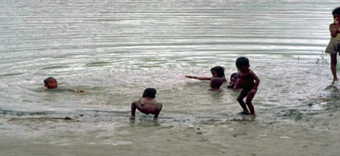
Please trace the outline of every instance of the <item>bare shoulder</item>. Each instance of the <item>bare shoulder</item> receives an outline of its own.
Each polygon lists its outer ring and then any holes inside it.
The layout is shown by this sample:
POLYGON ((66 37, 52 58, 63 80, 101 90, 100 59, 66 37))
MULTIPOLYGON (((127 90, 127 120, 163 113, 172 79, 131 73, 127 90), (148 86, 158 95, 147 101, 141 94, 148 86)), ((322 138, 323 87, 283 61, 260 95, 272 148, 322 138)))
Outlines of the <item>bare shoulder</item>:
POLYGON ((249 70, 249 74, 254 75, 256 75, 254 71, 250 69, 249 70))
POLYGON ((258 79, 259 79, 253 70, 250 69, 249 72, 250 76, 251 74, 253 78, 258 79))

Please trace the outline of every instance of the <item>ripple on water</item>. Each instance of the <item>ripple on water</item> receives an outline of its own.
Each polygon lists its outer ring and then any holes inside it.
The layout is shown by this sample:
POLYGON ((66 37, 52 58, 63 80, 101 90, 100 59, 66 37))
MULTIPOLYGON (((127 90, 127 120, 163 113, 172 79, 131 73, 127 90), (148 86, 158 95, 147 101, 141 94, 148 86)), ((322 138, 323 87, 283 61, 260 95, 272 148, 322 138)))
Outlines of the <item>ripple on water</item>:
POLYGON ((50 67, 45 67, 41 69, 43 70, 56 69, 68 68, 71 66, 48 66, 50 67))
POLYGON ((16 76, 26 74, 24 73, 10 73, 1 75, 0 76, 8 77, 11 76, 16 76))
POLYGON ((90 62, 92 63, 88 63, 84 66, 89 67, 94 67, 107 66, 111 65, 111 62, 90 62))

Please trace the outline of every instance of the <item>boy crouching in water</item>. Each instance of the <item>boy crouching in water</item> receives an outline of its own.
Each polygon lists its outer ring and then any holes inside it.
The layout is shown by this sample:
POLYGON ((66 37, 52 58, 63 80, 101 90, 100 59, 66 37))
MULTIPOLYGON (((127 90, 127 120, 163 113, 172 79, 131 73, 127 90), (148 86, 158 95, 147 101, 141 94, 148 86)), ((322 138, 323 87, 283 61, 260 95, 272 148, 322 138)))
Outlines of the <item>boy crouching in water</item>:
POLYGON ((136 109, 145 114, 154 114, 154 119, 157 119, 159 114, 160 113, 162 109, 162 105, 161 103, 157 103, 155 99, 153 98, 157 97, 155 95, 157 91, 153 88, 148 88, 146 89, 145 89, 142 97, 138 101, 134 101, 131 105, 131 115, 130 119, 135 119, 135 113, 136 109))
POLYGON ((240 57, 236 60, 236 64, 238 71, 238 77, 236 83, 234 87, 234 90, 238 90, 236 89, 241 88, 243 89, 240 93, 237 99, 237 100, 243 109, 242 115, 243 114, 249 114, 249 110, 250 110, 250 114, 251 116, 255 116, 255 110, 252 101, 257 91, 257 89, 260 83, 260 80, 256 75, 251 69, 249 69, 250 66, 248 58, 244 57, 240 57), (243 100, 247 96, 246 100, 246 104, 243 100))

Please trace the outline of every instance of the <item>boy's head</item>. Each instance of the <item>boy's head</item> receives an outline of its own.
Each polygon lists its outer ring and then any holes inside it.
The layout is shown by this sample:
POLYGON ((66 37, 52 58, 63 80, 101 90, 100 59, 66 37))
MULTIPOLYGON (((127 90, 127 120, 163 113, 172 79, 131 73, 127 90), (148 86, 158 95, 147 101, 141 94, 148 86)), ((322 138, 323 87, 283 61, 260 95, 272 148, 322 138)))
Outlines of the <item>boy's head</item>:
POLYGON ((234 74, 231 74, 230 78, 230 82, 231 84, 236 82, 236 81, 238 77, 237 73, 232 73, 234 74))
POLYGON ((224 70, 224 68, 220 66, 216 66, 212 68, 210 69, 212 70, 210 70, 214 78, 215 77, 225 77, 224 70))
POLYGON ((153 88, 148 88, 144 90, 143 97, 148 97, 153 98, 157 97, 154 95, 158 92, 153 88))
POLYGON ((45 87, 47 87, 49 89, 56 89, 58 86, 58 84, 56 79, 52 77, 49 77, 45 79, 44 82, 45 87))
POLYGON ((213 89, 220 89, 220 88, 224 81, 224 79, 220 78, 212 78, 210 82, 210 87, 213 89))
POLYGON ((337 24, 339 24, 340 18, 340 7, 338 7, 334 9, 332 13, 333 17, 336 23, 337 21, 337 24))
POLYGON ((335 14, 340 15, 340 7, 335 8, 332 12, 332 15, 337 15, 335 14))
POLYGON ((248 58, 244 57, 239 57, 236 61, 236 66, 238 69, 238 70, 242 71, 248 69, 250 67, 249 60, 248 58))

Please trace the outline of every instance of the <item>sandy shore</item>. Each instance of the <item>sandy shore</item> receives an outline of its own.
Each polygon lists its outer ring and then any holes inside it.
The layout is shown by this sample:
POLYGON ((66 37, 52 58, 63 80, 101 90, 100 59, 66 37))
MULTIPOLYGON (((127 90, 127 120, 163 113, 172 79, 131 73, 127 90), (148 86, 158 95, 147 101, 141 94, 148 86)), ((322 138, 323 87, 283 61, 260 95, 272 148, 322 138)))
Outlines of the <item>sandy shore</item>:
POLYGON ((122 124, 102 122, 94 122, 90 128, 88 123, 85 124, 78 120, 48 118, 38 119, 33 118, 27 119, 6 119, 2 118, 0 124, 0 155, 13 156, 59 156, 122 155, 126 156, 133 155, 163 155, 167 156, 210 155, 270 156, 274 155, 281 156, 293 155, 300 156, 312 156, 316 155, 329 156, 337 156, 340 152, 340 125, 340 112, 331 112, 329 113, 311 115, 300 120, 287 120, 275 119, 268 121, 263 117, 259 117, 254 120, 208 120, 193 124, 182 124, 185 122, 172 122, 165 119, 159 119, 158 123, 151 120, 130 122, 126 118, 126 125, 122 124))

